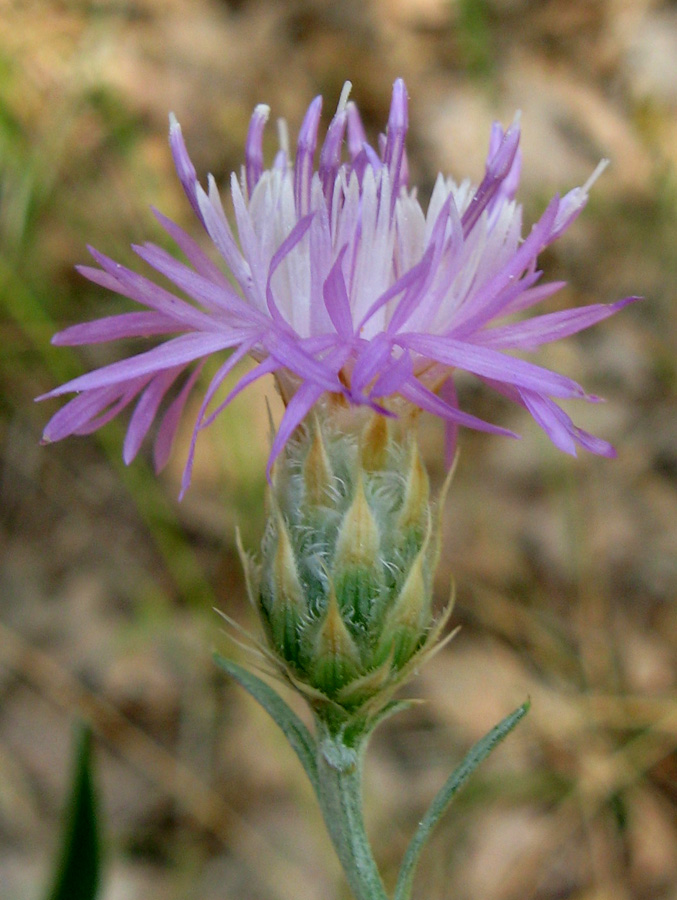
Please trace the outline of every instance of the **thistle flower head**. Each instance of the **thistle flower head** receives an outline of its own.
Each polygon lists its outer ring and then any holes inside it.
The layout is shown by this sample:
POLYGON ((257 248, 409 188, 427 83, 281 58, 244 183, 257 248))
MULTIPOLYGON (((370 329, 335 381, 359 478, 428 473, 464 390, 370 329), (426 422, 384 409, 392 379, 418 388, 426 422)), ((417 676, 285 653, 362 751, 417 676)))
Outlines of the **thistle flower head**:
POLYGON ((315 416, 311 425, 298 428, 276 463, 272 484, 269 488, 270 512, 259 565, 245 558, 249 595, 263 622, 270 654, 279 671, 304 695, 319 714, 345 717, 373 713, 387 703, 395 689, 435 647, 451 608, 438 617, 433 611, 432 587, 439 551, 439 522, 430 505, 428 478, 414 441, 394 441, 375 413, 359 435, 335 429, 324 417, 315 416))
POLYGON ((188 485, 196 439, 232 399, 256 379, 273 372, 287 406, 271 450, 270 466, 301 421, 321 398, 334 397, 390 416, 409 406, 426 410, 445 420, 452 443, 459 425, 501 434, 513 434, 460 409, 452 381, 455 370, 466 370, 529 411, 557 447, 573 455, 578 445, 601 455, 613 455, 611 445, 578 429, 557 404, 558 399, 591 398, 574 380, 505 352, 530 350, 588 327, 612 314, 634 298, 526 318, 522 315, 563 286, 561 282, 541 284, 537 258, 578 216, 602 164, 585 185, 553 199, 526 237, 522 237, 522 209, 514 199, 520 176, 519 119, 506 129, 493 125, 484 176, 479 185, 438 177, 425 210, 410 185, 405 145, 409 105, 403 81, 395 82, 386 130, 375 148, 370 145, 347 84, 318 151, 321 97, 310 103, 292 156, 283 126, 279 150, 270 167, 264 168, 263 137, 269 107, 257 106, 251 119, 241 174, 230 182, 237 238, 228 221, 213 177, 203 189, 188 155, 178 123, 171 118, 170 143, 177 171, 195 214, 213 243, 218 259, 216 263, 181 229, 157 212, 157 219, 186 257, 182 262, 150 242, 133 250, 172 285, 170 290, 92 250, 97 267, 79 267, 85 277, 138 303, 141 309, 66 328, 53 339, 58 344, 82 344, 134 337, 162 338, 154 348, 80 376, 44 396, 78 392, 51 420, 43 433, 46 442, 93 431, 134 403, 123 451, 127 463, 134 457, 156 419, 155 462, 160 469, 167 460, 178 423, 205 359, 214 355, 222 360, 205 391, 196 420, 182 488, 188 485), (223 400, 216 397, 229 373, 248 355, 256 362, 223 400))

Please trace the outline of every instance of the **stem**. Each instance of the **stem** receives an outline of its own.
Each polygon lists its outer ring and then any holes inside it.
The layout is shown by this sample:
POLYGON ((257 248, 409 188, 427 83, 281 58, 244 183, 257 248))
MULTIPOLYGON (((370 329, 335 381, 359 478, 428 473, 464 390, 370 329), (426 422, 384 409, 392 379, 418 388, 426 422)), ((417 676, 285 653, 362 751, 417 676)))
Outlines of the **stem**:
POLYGON ((317 763, 319 787, 318 796, 325 822, 348 882, 356 900, 389 900, 374 859, 366 832, 362 812, 362 769, 366 738, 363 734, 350 745, 346 743, 342 732, 333 733, 324 721, 317 719, 317 763))

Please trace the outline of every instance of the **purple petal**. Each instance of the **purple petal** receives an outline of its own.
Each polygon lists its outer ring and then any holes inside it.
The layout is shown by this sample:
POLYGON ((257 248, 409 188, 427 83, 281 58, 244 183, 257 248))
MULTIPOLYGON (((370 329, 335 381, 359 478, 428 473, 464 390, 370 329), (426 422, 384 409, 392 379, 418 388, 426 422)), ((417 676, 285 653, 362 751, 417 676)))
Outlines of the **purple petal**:
POLYGON ((471 200, 462 218, 463 231, 466 236, 477 222, 481 214, 493 198, 499 189, 503 180, 508 176, 511 171, 519 145, 520 133, 518 120, 515 120, 503 137, 496 152, 488 159, 484 178, 471 200))
POLYGON ((424 357, 454 368, 463 369, 483 377, 494 379, 549 395, 561 397, 585 397, 585 392, 576 382, 564 376, 528 362, 508 356, 488 348, 480 347, 450 338, 419 334, 401 334, 396 336, 395 342, 420 354, 424 357))
POLYGON ((175 242, 198 273, 207 279, 228 289, 232 289, 225 275, 207 256, 202 250, 196 241, 177 225, 152 206, 152 211, 159 223, 175 242))
POLYGON ((300 129, 297 145, 297 151, 294 168, 294 193, 297 216, 304 216, 308 213, 310 206, 310 194, 314 155, 317 142, 317 135, 322 105, 322 98, 318 96, 313 100, 307 111, 300 129))
POLYGON ((615 458, 617 455, 617 451, 610 443, 591 434, 576 426, 572 422, 572 433, 581 447, 591 453, 608 458, 615 458))
MULTIPOLYGON (((497 311, 491 322, 496 318, 501 318, 507 315, 512 308, 515 301, 519 301, 521 295, 530 290, 539 279, 543 273, 535 269, 535 261, 533 261, 526 273, 521 277, 506 285, 494 298, 491 305, 497 311)), ((474 320, 468 320, 467 324, 458 329, 452 328, 449 333, 456 337, 474 341, 477 334, 483 334, 482 328, 487 324, 487 317, 483 311, 474 321, 482 323, 478 330, 470 330, 474 320)))
POLYGON ((444 247, 444 234, 450 218, 451 205, 453 201, 450 193, 445 201, 437 217, 431 233, 430 240, 422 261, 429 256, 429 262, 425 276, 410 287, 399 302, 392 316, 387 329, 390 334, 396 333, 405 325, 410 317, 426 300, 421 294, 427 291, 431 280, 437 275, 440 260, 444 247))
POLYGON ((294 248, 303 238, 312 224, 314 214, 309 214, 298 221, 273 256, 270 263, 266 286, 266 295, 268 307, 272 318, 279 326, 288 327, 288 323, 281 313, 276 303, 272 292, 271 283, 274 274, 279 266, 294 248))
POLYGON ((160 404, 171 386, 182 371, 184 367, 178 367, 163 372, 153 378, 142 393, 130 420, 123 447, 123 457, 125 464, 129 465, 136 456, 147 433, 157 413, 160 404))
MULTIPOLYGON (((252 284, 251 261, 243 256, 234 238, 221 204, 220 197, 213 178, 209 177, 209 196, 202 188, 198 186, 197 196, 206 230, 217 249, 243 291, 247 296, 252 284)), ((237 180, 233 175, 232 184, 237 185, 237 194, 243 203, 237 180)), ((233 198, 235 203, 235 194, 233 198)))
POLYGON ((348 119, 347 108, 337 111, 330 124, 321 151, 318 171, 323 190, 328 203, 331 208, 335 180, 340 166, 342 144, 348 119))
POLYGON ((199 431, 209 426, 220 412, 240 393, 252 383, 260 378, 277 370, 280 366, 271 358, 265 360, 254 369, 243 376, 221 404, 208 418, 201 422, 198 416, 191 441, 190 450, 183 473, 181 490, 178 499, 182 499, 189 486, 191 478, 195 447, 199 431))
MULTIPOLYGON (((243 345, 237 349, 219 369, 213 378, 206 393, 197 418, 196 431, 209 427, 242 389, 252 382, 247 382, 240 387, 242 378, 234 390, 230 392, 227 398, 220 404, 205 418, 205 413, 214 396, 227 376, 246 356, 252 349, 252 345, 243 345)), ((261 377, 269 371, 275 371, 276 367, 272 360, 264 373, 262 370, 257 377, 261 377)), ((262 362, 255 371, 259 372, 262 362)))
POLYGON ((162 418, 154 444, 154 462, 156 472, 160 472, 168 461, 173 443, 187 400, 201 373, 204 363, 200 363, 188 378, 177 396, 168 407, 162 418))
POLYGON ((356 105, 352 101, 347 103, 346 109, 347 119, 347 135, 348 151, 353 162, 362 151, 367 143, 367 136, 356 105))
POLYGON ((391 212, 394 208, 402 180, 402 164, 404 156, 404 148, 408 126, 408 113, 407 92, 404 82, 401 78, 396 80, 393 86, 392 97, 387 129, 387 136, 383 154, 383 161, 389 171, 392 184, 391 212))
POLYGON ((502 291, 516 280, 534 261, 540 251, 546 246, 551 227, 557 214, 559 199, 554 197, 529 235, 506 265, 482 287, 481 294, 465 309, 460 309, 453 327, 454 336, 460 337, 473 332, 490 320, 503 312, 502 306, 505 302, 502 291))
MULTIPOLYGON (((609 457, 616 457, 616 452, 611 444, 590 434, 575 426, 569 416, 558 406, 548 398, 536 393, 514 388, 513 386, 493 381, 489 379, 484 379, 490 387, 511 401, 517 403, 530 411, 537 422, 546 432, 550 436, 550 428, 557 434, 563 443, 570 447, 569 438, 564 436, 564 431, 585 449, 598 455, 609 457), (531 406, 528 406, 526 400, 529 395, 531 406)), ((566 451, 575 456, 575 448, 566 451)))
MULTIPOLYGON (((556 281, 528 288, 517 293, 512 300, 506 303, 502 310, 502 314, 510 314, 528 309, 544 300, 566 286, 567 281, 556 281)), ((543 272, 535 272, 534 274, 539 278, 543 272)))
POLYGON ((443 310, 449 287, 459 273, 459 261, 464 249, 464 241, 458 211, 451 193, 435 221, 429 240, 429 247, 435 246, 434 254, 428 276, 417 305, 411 311, 410 317, 400 322, 397 310, 389 324, 388 329, 391 332, 403 330, 428 331, 428 327, 443 310))
POLYGON ((573 438, 565 420, 568 418, 559 407, 546 397, 535 392, 524 390, 520 391, 526 407, 534 419, 543 429, 556 447, 572 456, 576 456, 576 444, 573 438))
MULTIPOLYGON (((492 206, 498 203, 501 198, 510 201, 514 199, 519 183, 521 171, 521 152, 518 146, 509 170, 503 179, 498 192, 492 202, 492 206)), ((504 137, 504 133, 500 123, 494 122, 492 129, 489 152, 489 157, 493 157, 497 152, 504 137)))
MULTIPOLYGON (((86 392, 75 397, 62 407, 50 420, 43 431, 42 443, 51 443, 77 433, 88 433, 108 421, 130 402, 146 383, 148 379, 137 379, 136 381, 86 392), (92 421, 98 422, 94 427, 89 427, 92 421), (97 417, 106 416, 99 421, 97 417)), ((37 400, 43 399, 48 395, 44 395, 37 400)))
POLYGON ((168 334, 179 330, 175 319, 156 312, 127 313, 101 318, 94 321, 71 326, 54 335, 51 342, 57 346, 70 346, 106 342, 133 337, 147 337, 168 334))
MULTIPOLYGON (((223 320, 223 312, 228 313, 246 321, 261 322, 261 315, 241 298, 230 286, 224 287, 208 280, 182 263, 166 251, 155 245, 148 243, 142 246, 132 245, 134 252, 150 265, 173 282, 177 286, 214 313, 220 314, 219 321, 223 320)), ((202 316, 202 328, 209 329, 214 328, 214 320, 202 312, 198 314, 202 316)))
POLYGON ((206 411, 214 396, 228 375, 251 349, 251 344, 239 347, 219 368, 209 384, 197 416, 182 477, 182 485, 179 500, 182 498, 190 483, 197 440, 200 431, 212 423, 216 418, 230 402, 235 393, 229 394, 225 401, 205 420, 204 418, 206 411))
POLYGON ((536 421, 545 431, 555 446, 571 455, 576 456, 576 442, 588 451, 608 458, 616 457, 616 452, 612 445, 605 441, 594 436, 574 425, 571 419, 564 411, 548 398, 528 391, 522 391, 521 395, 525 405, 536 421))
POLYGON ((209 427, 220 413, 244 390, 256 381, 265 376, 273 373, 283 367, 273 358, 269 358, 264 360, 253 369, 243 375, 235 386, 217 408, 208 417, 197 424, 200 430, 209 427))
POLYGON ((323 392, 322 388, 310 383, 305 383, 296 392, 288 404, 273 442, 266 470, 267 477, 270 482, 272 466, 296 428, 315 404, 323 392))
POLYGON ((554 223, 549 242, 556 240, 573 222, 581 212, 587 203, 589 190, 608 165, 609 160, 602 159, 585 184, 570 191, 563 197, 559 207, 557 219, 554 223))
POLYGON ((575 309, 560 311, 478 333, 474 339, 483 346, 501 349, 507 347, 525 349, 534 349, 542 344, 565 338, 591 326, 609 317, 619 310, 641 298, 637 297, 628 297, 610 304, 595 304, 575 309))
POLYGON ((315 302, 310 303, 308 328, 311 335, 318 335, 330 329, 331 321, 328 315, 324 295, 324 283, 327 273, 331 268, 333 257, 331 228, 329 220, 329 208, 318 198, 314 201, 315 215, 309 233, 310 287, 310 297, 323 297, 324 303, 315 302))
POLYGON ((412 377, 400 390, 400 394, 423 410, 426 410, 437 416, 466 427, 487 432, 515 438, 520 437, 513 432, 487 422, 446 403, 416 379, 412 377))
POLYGON ((388 366, 376 380, 370 393, 370 397, 383 397, 393 395, 399 393, 401 388, 402 384, 411 378, 413 374, 413 364, 409 353, 405 351, 396 359, 391 361, 388 366))
POLYGON ((392 343, 385 334, 378 334, 368 343, 360 353, 355 363, 351 376, 351 387, 357 394, 361 394, 365 386, 370 383, 390 360, 392 351, 392 343))
POLYGON ((245 145, 245 161, 246 181, 248 197, 251 198, 254 189, 260 178, 263 171, 263 153, 262 144, 263 132, 270 113, 270 107, 264 104, 260 104, 255 107, 250 123, 245 145))
POLYGON ((325 390, 332 392, 341 391, 342 387, 336 375, 321 361, 314 358, 305 352, 299 340, 280 331, 276 332, 271 330, 268 334, 262 336, 262 343, 269 355, 275 359, 279 365, 284 367, 295 373, 304 380, 312 380, 325 390))
POLYGON ((173 112, 170 116, 170 129, 169 136, 170 146, 176 170, 187 197, 198 219, 204 224, 197 198, 196 192, 197 178, 196 171, 189 157, 183 138, 181 128, 173 112))
POLYGON ((355 333, 360 334, 367 323, 379 310, 391 300, 411 287, 413 288, 427 277, 431 265, 434 252, 434 247, 428 247, 421 260, 398 279, 377 299, 367 311, 359 324, 355 329, 355 333))
POLYGON ((93 248, 89 248, 92 255, 104 271, 88 267, 78 266, 77 270, 89 280, 169 316, 186 328, 197 329, 208 327, 211 321, 207 315, 144 277, 100 253, 93 248))
POLYGON ((352 340, 354 335, 350 303, 342 269, 343 260, 347 249, 347 245, 343 246, 323 285, 323 296, 326 309, 338 335, 345 340, 352 340))
POLYGON ((150 350, 127 359, 113 363, 71 380, 39 398, 43 399, 77 391, 89 391, 93 389, 129 381, 135 378, 153 375, 165 369, 183 365, 216 352, 226 349, 241 342, 243 336, 239 335, 235 338, 221 334, 208 334, 192 333, 180 336, 150 350))
MULTIPOLYGON (((248 287, 243 289, 253 303, 258 307, 265 310, 266 306, 265 286, 268 261, 263 258, 261 245, 256 231, 254 227, 248 206, 243 195, 237 177, 233 174, 231 178, 231 194, 237 227, 237 231, 243 257, 246 261, 248 273, 248 287)), ((233 270, 236 277, 239 281, 238 273, 233 270)), ((223 214, 223 222, 226 223, 225 214, 223 214)), ((210 196, 213 191, 210 185, 210 196)), ((214 186, 215 197, 217 192, 214 186)))

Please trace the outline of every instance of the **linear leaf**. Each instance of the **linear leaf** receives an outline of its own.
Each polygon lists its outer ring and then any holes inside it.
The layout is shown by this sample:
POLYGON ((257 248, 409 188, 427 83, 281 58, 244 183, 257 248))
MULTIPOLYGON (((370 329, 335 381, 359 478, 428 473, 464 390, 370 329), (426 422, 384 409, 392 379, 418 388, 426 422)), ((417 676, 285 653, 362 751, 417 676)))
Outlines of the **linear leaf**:
POLYGON ((96 900, 100 877, 100 842, 95 793, 92 776, 91 749, 91 728, 81 724, 77 737, 71 793, 66 813, 62 835, 62 844, 53 887, 47 896, 49 900, 96 900))
POLYGON ((242 686, 268 713, 281 729, 300 760, 316 792, 318 791, 318 779, 316 757, 316 742, 307 727, 275 690, 259 678, 239 665, 215 653, 215 662, 242 686))
POLYGON ((416 867, 422 850, 433 829, 450 804, 454 796, 478 766, 492 751, 514 728, 527 713, 530 705, 528 700, 498 724, 472 747, 462 762, 454 771, 437 794, 413 836, 402 863, 393 900, 409 900, 416 867))

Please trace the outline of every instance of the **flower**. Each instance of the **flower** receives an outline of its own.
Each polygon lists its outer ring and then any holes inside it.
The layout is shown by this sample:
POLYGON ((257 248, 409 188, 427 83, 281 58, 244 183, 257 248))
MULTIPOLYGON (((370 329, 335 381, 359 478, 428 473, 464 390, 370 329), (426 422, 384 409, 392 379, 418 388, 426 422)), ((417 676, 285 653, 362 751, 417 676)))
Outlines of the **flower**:
POLYGON ((72 326, 53 337, 57 345, 76 345, 136 337, 165 337, 157 346, 69 381, 38 399, 78 392, 46 425, 44 442, 94 431, 134 401, 123 452, 127 464, 133 459, 156 418, 155 461, 158 470, 166 463, 181 415, 206 358, 230 351, 211 379, 198 412, 183 479, 182 494, 188 486, 197 435, 247 386, 265 374, 274 373, 287 405, 271 449, 268 469, 300 422, 324 396, 389 415, 413 406, 445 419, 450 443, 460 425, 500 434, 516 436, 459 408, 452 377, 455 370, 466 370, 528 410, 558 448, 575 455, 577 444, 599 455, 614 455, 611 445, 577 428, 555 401, 570 398, 596 399, 570 378, 504 352, 528 350, 580 331, 613 314, 636 297, 526 318, 519 315, 557 291, 563 282, 539 284, 538 254, 562 234, 585 206, 590 186, 606 163, 601 163, 586 184, 552 200, 525 240, 521 239, 522 211, 514 199, 520 176, 519 120, 506 129, 493 125, 484 178, 478 186, 438 176, 426 212, 409 186, 405 141, 408 125, 407 91, 402 80, 395 81, 386 134, 380 137, 378 153, 368 142, 355 104, 348 102, 349 83, 345 87, 315 163, 322 98, 312 101, 304 118, 292 163, 284 123, 280 126, 280 148, 270 169, 264 169, 262 139, 269 108, 257 105, 250 122, 241 177, 230 177, 238 241, 230 229, 213 176, 206 191, 199 184, 176 119, 170 118, 170 146, 185 193, 221 258, 217 266, 187 233, 156 211, 157 219, 185 255, 186 264, 150 242, 132 249, 175 287, 172 291, 90 249, 99 267, 78 267, 85 278, 139 303, 143 309, 72 326), (257 363, 213 410, 209 408, 228 374, 248 355, 257 363), (348 160, 341 158, 345 140, 348 160))

